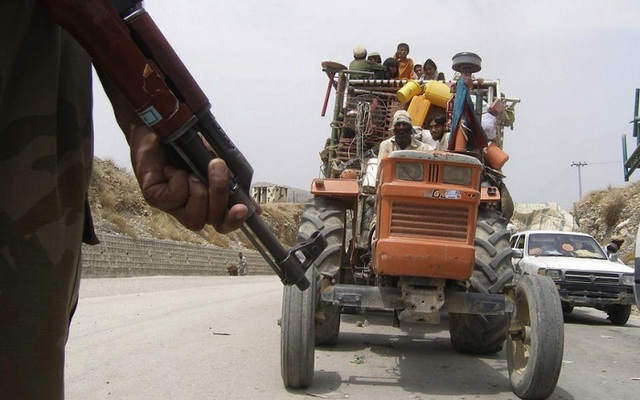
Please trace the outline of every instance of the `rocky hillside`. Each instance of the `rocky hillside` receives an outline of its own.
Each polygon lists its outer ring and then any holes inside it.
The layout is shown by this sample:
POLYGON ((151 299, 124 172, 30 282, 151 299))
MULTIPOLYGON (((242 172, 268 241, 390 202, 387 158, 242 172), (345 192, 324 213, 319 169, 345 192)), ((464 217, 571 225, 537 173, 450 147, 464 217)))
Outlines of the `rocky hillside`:
MULTIPOLYGON (((135 238, 150 238, 186 242, 195 244, 208 243, 224 248, 239 249, 253 247, 246 237, 239 231, 226 235, 219 234, 209 226, 198 232, 193 232, 183 227, 172 217, 147 205, 142 196, 135 177, 127 171, 115 165, 111 161, 94 158, 94 172, 89 197, 97 232, 123 234, 135 238)), ((289 247, 296 243, 297 229, 302 208, 302 204, 284 203, 277 203, 264 206, 263 219, 282 243, 289 247)))
POLYGON ((632 264, 634 259, 636 235, 640 221, 640 182, 636 182, 624 187, 618 188, 608 188, 604 190, 591 192, 578 202, 574 212, 580 231, 591 234, 603 244, 607 244, 612 236, 618 235, 623 237, 625 241, 619 253, 619 258, 627 264, 632 264))
MULTIPOLYGON (((253 248, 241 232, 234 232, 228 235, 219 234, 209 226, 199 232, 193 232, 184 228, 171 217, 146 205, 134 177, 129 173, 110 162, 95 158, 94 173, 90 196, 90 200, 98 232, 117 233, 128 235, 135 238, 151 238, 164 239, 194 243, 211 243, 220 247, 234 249, 253 248)), ((590 193, 578 202, 572 211, 579 225, 578 230, 592 235, 605 245, 613 235, 620 235, 626 239, 619 254, 621 259, 628 264, 633 262, 635 246, 635 237, 640 220, 640 181, 622 188, 610 188, 590 193)), ((287 246, 293 246, 296 241, 297 229, 303 205, 296 203, 276 203, 264 206, 263 219, 281 241, 287 246)))

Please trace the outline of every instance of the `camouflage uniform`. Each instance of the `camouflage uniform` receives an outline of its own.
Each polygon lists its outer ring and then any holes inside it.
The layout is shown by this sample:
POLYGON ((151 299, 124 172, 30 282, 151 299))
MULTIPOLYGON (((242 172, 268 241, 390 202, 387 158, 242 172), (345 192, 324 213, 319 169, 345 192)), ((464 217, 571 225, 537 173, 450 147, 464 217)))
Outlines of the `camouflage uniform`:
POLYGON ((70 36, 47 18, 36 0, 2 0, 0 4, 0 399, 62 399, 64 395, 64 349, 68 334, 68 328, 77 300, 80 271, 80 257, 83 228, 91 220, 86 218, 86 195, 90 179, 93 147, 91 111, 91 70, 89 57, 70 36))

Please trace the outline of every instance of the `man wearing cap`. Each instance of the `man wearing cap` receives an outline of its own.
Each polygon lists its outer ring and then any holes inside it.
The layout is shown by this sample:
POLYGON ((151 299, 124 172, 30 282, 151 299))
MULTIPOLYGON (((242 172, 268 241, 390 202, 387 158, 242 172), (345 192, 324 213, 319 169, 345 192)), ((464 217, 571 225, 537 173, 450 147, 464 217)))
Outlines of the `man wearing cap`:
POLYGON ((374 62, 378 64, 382 64, 382 59, 380 53, 376 52, 370 52, 369 54, 368 52, 367 60, 374 62))
POLYGON ((361 46, 356 46, 353 51, 354 59, 349 65, 349 71, 360 71, 373 72, 373 75, 369 74, 356 74, 358 73, 351 74, 351 79, 384 79, 384 73, 386 69, 383 65, 369 60, 367 58, 367 51, 365 47, 361 46))
POLYGON ((622 262, 618 259, 618 253, 621 247, 625 240, 623 236, 618 235, 611 237, 610 243, 605 246, 606 253, 610 261, 618 261, 622 262))
POLYGON ((413 135, 412 119, 408 112, 404 110, 397 110, 393 118, 392 128, 394 136, 381 142, 379 149, 378 159, 379 161, 388 156, 392 151, 401 150, 413 150, 424 151, 433 150, 432 148, 414 138, 413 135))

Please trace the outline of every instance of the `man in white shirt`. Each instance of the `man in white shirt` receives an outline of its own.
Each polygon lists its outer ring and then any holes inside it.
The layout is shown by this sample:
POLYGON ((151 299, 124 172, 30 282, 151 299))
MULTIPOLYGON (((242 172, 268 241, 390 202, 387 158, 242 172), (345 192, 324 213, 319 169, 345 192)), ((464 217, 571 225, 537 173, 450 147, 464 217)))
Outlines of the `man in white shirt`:
POLYGON ((439 115, 429 119, 428 125, 430 133, 432 138, 436 143, 435 150, 446 151, 448 147, 449 135, 445 128, 446 121, 446 117, 443 115, 439 115))
POLYGON ((433 150, 426 145, 413 137, 412 119, 406 110, 398 110, 394 115, 392 125, 394 136, 381 142, 379 149, 378 160, 381 160, 389 155, 392 151, 401 150, 417 150, 422 151, 433 150))

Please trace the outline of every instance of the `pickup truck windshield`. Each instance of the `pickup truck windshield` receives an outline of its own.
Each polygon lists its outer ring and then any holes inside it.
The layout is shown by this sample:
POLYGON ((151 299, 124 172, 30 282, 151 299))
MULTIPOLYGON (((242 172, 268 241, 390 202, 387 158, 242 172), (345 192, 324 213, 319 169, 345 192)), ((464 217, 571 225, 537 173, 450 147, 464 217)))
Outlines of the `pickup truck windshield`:
POLYGON ((562 256, 584 258, 608 259, 596 241, 592 237, 588 236, 566 234, 544 233, 529 235, 528 251, 528 255, 539 256, 547 255, 548 256, 562 256))

